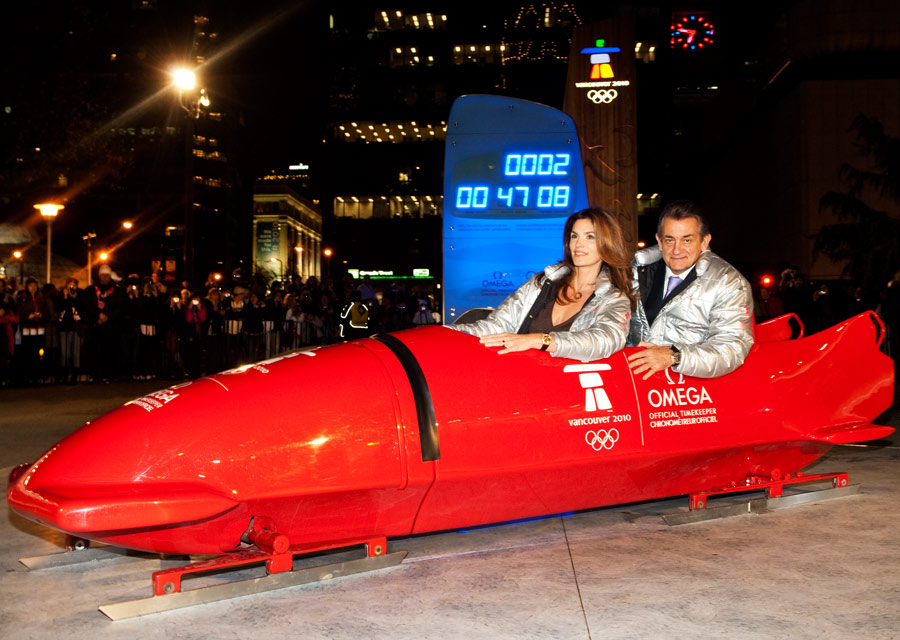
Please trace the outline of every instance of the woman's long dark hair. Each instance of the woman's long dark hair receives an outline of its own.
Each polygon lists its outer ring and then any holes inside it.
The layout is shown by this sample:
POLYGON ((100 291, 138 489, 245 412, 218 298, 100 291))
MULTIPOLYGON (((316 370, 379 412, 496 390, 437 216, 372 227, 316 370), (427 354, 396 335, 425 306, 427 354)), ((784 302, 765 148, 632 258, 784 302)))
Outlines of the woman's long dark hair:
MULTIPOLYGON (((624 294, 630 301, 633 309, 637 303, 632 285, 632 272, 631 267, 632 253, 626 246, 621 228, 614 214, 602 208, 588 208, 570 215, 565 224, 563 238, 564 253, 563 262, 571 271, 562 283, 569 286, 574 280, 575 268, 569 246, 569 240, 575 221, 583 219, 590 220, 594 228, 598 252, 609 275, 612 285, 624 294)), ((568 295, 568 286, 560 286, 557 293, 557 300, 561 305, 575 301, 568 295)))

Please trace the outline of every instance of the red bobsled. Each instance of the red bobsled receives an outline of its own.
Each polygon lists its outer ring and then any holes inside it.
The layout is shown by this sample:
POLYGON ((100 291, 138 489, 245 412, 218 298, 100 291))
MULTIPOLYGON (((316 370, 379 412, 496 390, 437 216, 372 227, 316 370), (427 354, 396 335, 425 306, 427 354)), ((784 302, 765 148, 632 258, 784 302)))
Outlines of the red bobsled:
POLYGON ((699 379, 661 372, 647 381, 632 375, 625 358, 631 349, 590 364, 560 359, 538 351, 501 355, 480 345, 476 338, 441 327, 415 329, 294 354, 179 385, 137 399, 75 431, 14 478, 8 493, 9 503, 19 514, 80 537, 144 551, 186 554, 216 554, 245 548, 255 519, 295 551, 343 546, 384 536, 398 536, 742 485, 750 477, 779 477, 809 465, 836 444, 882 438, 893 430, 869 423, 893 402, 893 362, 877 349, 883 329, 875 314, 865 313, 810 337, 785 341, 786 317, 757 327, 758 341, 741 369, 719 379, 699 379))

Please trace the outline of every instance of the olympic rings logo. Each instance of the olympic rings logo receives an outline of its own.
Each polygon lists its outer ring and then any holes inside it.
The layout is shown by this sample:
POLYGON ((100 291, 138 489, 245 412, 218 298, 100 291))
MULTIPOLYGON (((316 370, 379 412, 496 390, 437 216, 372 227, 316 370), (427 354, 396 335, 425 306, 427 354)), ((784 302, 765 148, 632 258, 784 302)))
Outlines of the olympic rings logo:
POLYGON ((617 98, 617 91, 614 89, 608 89, 593 90, 593 89, 587 92, 587 98, 597 104, 608 104, 617 98))
POLYGON ((608 431, 601 429, 595 432, 591 431, 586 432, 585 437, 586 442, 596 451, 604 449, 612 449, 614 445, 619 439, 619 433, 617 429, 613 428, 608 431))

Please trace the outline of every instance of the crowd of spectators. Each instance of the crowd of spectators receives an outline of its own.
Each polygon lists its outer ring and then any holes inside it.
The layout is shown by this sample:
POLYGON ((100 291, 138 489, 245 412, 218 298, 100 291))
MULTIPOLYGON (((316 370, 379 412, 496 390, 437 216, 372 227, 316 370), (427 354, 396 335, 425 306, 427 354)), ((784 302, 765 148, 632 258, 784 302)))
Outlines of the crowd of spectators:
POLYGON ((856 283, 844 281, 814 282, 805 277, 798 269, 792 267, 784 270, 777 281, 767 286, 755 286, 755 318, 758 323, 788 313, 794 313, 800 318, 804 328, 804 335, 809 335, 825 329, 867 310, 874 310, 883 321, 887 335, 882 343, 882 349, 894 358, 900 351, 900 272, 880 291, 867 291, 856 283))
MULTIPOLYGON (((273 357, 287 351, 441 322, 433 296, 418 284, 408 288, 396 281, 386 281, 378 290, 368 277, 358 282, 347 276, 335 286, 295 275, 290 282, 268 282, 260 277, 224 284, 212 275, 201 287, 165 282, 156 275, 119 278, 104 264, 91 285, 80 289, 78 280, 69 278, 62 289, 27 278, 21 289, 14 278, 0 279, 0 386, 34 384, 194 378, 273 357)), ((811 283, 795 269, 786 269, 777 284, 757 288, 755 306, 757 323, 791 311, 801 318, 807 336, 867 309, 875 309, 884 321, 888 333, 882 347, 893 357, 900 352, 900 271, 879 296, 866 296, 860 287, 847 283, 811 283)))
POLYGON ((107 264, 100 267, 92 284, 82 289, 75 278, 69 278, 62 289, 29 277, 20 289, 14 278, 0 279, 0 386, 12 385, 194 378, 269 358, 302 347, 327 344, 440 321, 431 296, 417 285, 408 290, 395 281, 377 292, 368 278, 355 282, 349 275, 335 287, 312 276, 305 280, 295 275, 290 282, 268 282, 261 277, 224 284, 214 274, 200 287, 162 281, 157 274, 119 279, 107 264))

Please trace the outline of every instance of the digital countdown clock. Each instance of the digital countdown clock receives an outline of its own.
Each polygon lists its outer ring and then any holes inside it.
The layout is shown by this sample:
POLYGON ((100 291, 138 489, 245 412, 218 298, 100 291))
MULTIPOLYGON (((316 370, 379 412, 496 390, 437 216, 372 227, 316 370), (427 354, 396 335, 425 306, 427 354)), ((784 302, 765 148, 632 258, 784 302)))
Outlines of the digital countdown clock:
POLYGON ((486 163, 483 179, 457 183, 452 201, 455 208, 455 215, 464 217, 494 215, 507 217, 537 215, 568 215, 574 194, 571 152, 524 152, 504 153, 483 159, 486 163))
POLYGON ((530 276, 562 257, 562 235, 565 218, 588 205, 577 132, 571 118, 559 110, 532 102, 497 96, 472 95, 461 97, 454 102, 448 122, 444 177, 443 247, 445 322, 451 322, 465 310, 476 307, 495 307, 530 276))

